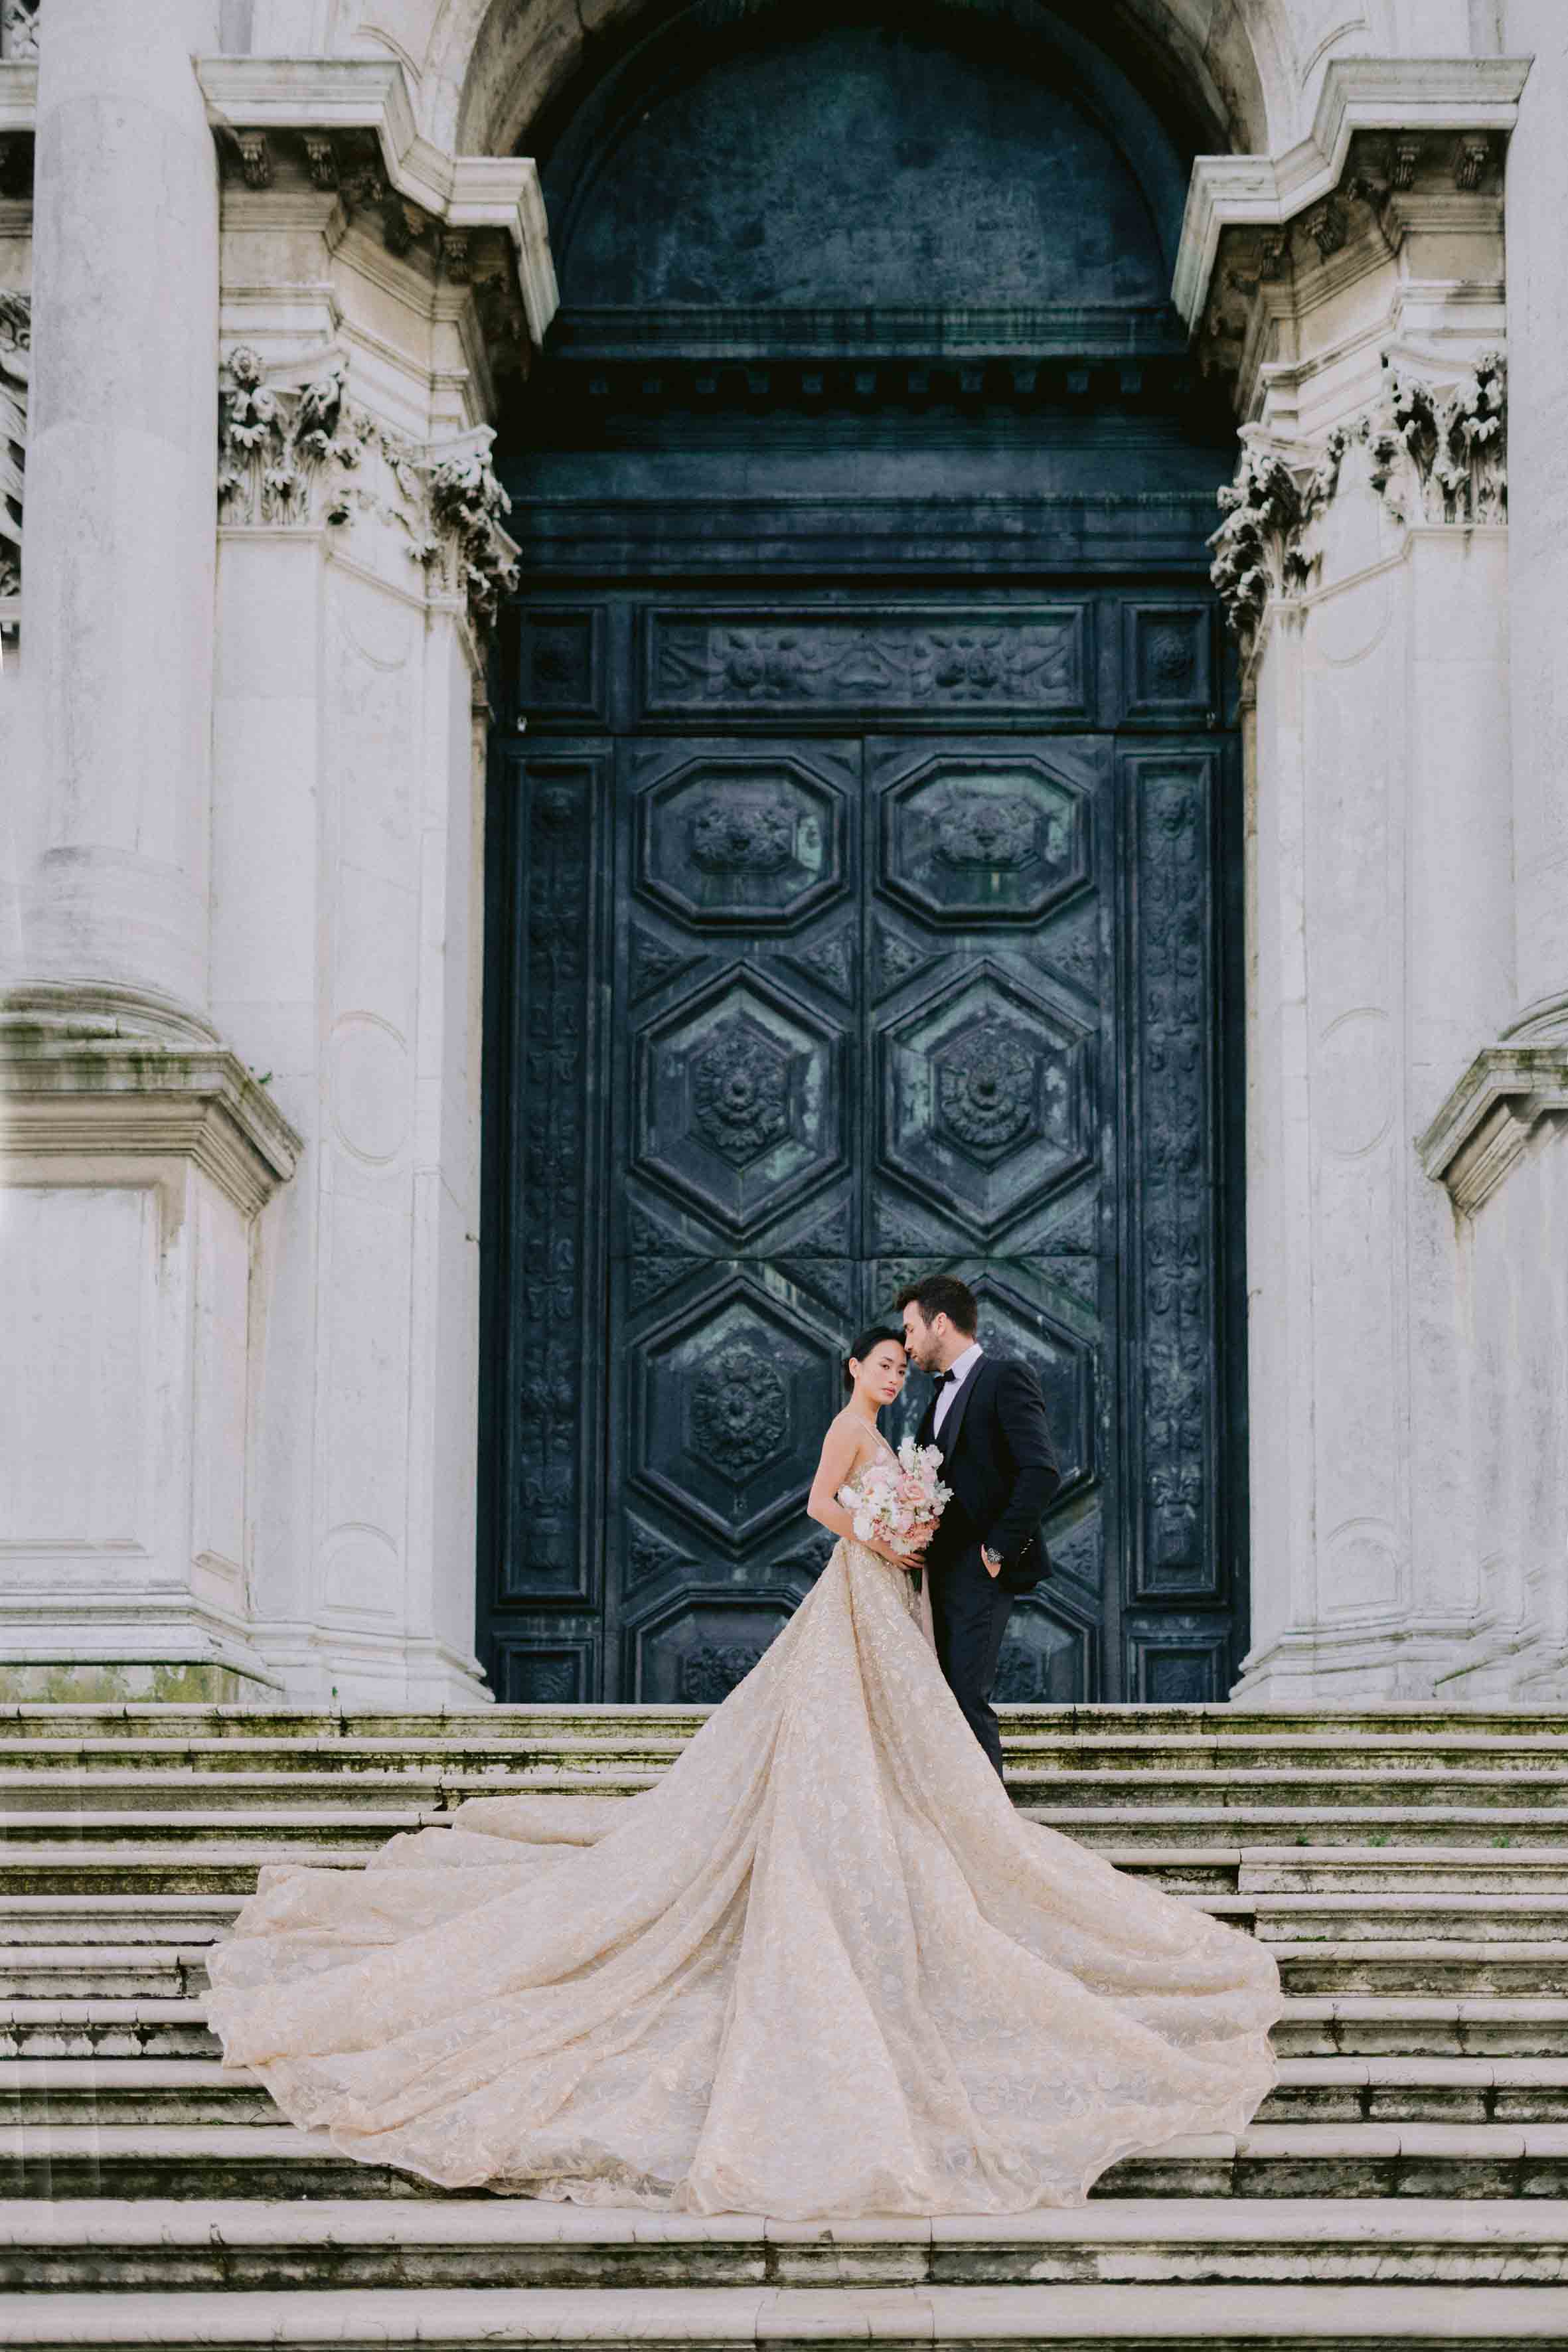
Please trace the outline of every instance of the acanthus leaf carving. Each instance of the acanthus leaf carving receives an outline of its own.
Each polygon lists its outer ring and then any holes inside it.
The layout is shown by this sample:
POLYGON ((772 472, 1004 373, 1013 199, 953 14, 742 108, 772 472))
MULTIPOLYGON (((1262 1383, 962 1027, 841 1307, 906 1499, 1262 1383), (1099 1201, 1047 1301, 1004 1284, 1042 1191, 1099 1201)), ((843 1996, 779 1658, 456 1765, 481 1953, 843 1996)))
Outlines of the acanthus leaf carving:
POLYGON ((1224 520, 1208 543, 1215 552, 1210 573, 1235 634, 1245 642, 1254 635, 1270 601, 1298 596, 1312 583, 1320 559, 1312 527, 1338 492, 1345 457, 1354 444, 1367 449, 1370 484, 1396 522, 1468 525, 1500 523, 1507 513, 1507 370, 1500 352, 1483 352, 1470 373, 1439 387, 1384 352, 1383 392, 1377 403, 1351 425, 1331 432, 1316 467, 1299 464, 1249 435, 1246 440, 1235 483, 1217 493, 1224 520))
POLYGON ((1379 409, 1363 425, 1373 457, 1372 482, 1397 520, 1484 524, 1504 520, 1507 508, 1507 373, 1502 354, 1489 351, 1479 359, 1474 371, 1447 388, 1436 388, 1384 353, 1384 392, 1379 409))
POLYGON ((455 445, 420 445, 395 433, 346 398, 346 362, 336 350, 312 355, 313 373, 299 383, 300 368, 271 372, 250 346, 232 351, 220 372, 218 501, 223 520, 233 526, 342 527, 363 516, 391 528, 443 594, 462 599, 476 632, 481 638, 495 617, 500 597, 517 585, 519 550, 500 523, 511 504, 489 463, 487 429, 455 445))
POLYGON ((1295 467, 1279 452, 1252 440, 1245 443, 1235 482, 1220 489, 1216 499, 1225 519, 1207 544, 1215 551, 1210 575, 1225 606, 1232 631, 1245 638, 1255 633, 1271 599, 1300 594, 1311 580, 1318 557, 1305 541, 1309 526, 1334 494, 1348 436, 1338 429, 1329 438, 1321 462, 1315 468, 1295 467))
POLYGON ((0 0, 0 57, 8 62, 36 59, 38 54, 41 0, 0 0))

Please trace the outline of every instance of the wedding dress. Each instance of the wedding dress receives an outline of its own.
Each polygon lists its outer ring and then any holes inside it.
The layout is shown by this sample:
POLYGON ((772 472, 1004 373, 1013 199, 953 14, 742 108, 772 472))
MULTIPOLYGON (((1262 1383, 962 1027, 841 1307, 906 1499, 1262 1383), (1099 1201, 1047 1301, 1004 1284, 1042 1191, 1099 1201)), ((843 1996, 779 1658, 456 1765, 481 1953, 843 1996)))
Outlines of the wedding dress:
POLYGON ((785 1629, 657 1784, 629 1798, 523 1794, 469 1799, 445 1826, 395 1835, 363 1871, 270 1864, 210 1963, 206 2015, 229 2065, 251 2069, 296 2123, 325 2129, 338 2151, 441 2184, 549 2199, 786 2217, 999 2213, 1079 2202, 1107 2165, 1179 2135, 1240 2130, 1274 2080, 1267 2036, 1283 2004, 1268 1948, 1016 1813, 943 1681, 910 1580, 853 1540, 842 1542, 785 1629))

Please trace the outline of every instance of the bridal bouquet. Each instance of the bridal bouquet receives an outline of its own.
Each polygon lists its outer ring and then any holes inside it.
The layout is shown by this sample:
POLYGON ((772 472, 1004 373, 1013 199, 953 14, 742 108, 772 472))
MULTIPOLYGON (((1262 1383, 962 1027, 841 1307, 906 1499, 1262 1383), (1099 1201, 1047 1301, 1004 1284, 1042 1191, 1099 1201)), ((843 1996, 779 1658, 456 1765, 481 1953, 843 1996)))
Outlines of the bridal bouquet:
POLYGON ((907 1436, 898 1450, 897 1465, 891 1461, 878 1462, 863 1473, 858 1486, 845 1489, 839 1497, 852 1515, 855 1536, 863 1543, 879 1542, 893 1551, 906 1554, 932 1531, 952 1491, 938 1476, 943 1456, 935 1445, 921 1447, 907 1436))

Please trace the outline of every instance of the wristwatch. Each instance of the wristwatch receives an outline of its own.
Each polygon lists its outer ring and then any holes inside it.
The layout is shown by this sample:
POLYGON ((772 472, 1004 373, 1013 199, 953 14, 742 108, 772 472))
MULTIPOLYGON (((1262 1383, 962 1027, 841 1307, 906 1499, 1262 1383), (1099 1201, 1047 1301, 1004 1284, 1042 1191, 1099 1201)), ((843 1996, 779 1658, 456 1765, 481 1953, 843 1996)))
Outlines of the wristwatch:
POLYGON ((1003 1563, 1000 1556, 991 1550, 989 1547, 982 1546, 982 1559, 993 1574, 998 1573, 1003 1563))

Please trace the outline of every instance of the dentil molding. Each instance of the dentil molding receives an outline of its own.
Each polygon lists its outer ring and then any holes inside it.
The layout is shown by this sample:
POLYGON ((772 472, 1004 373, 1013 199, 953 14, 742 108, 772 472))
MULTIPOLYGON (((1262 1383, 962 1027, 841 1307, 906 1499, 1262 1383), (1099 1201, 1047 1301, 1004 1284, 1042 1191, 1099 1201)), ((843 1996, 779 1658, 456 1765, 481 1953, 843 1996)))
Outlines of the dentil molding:
POLYGON ((1396 351, 1384 352, 1379 399, 1350 425, 1331 430, 1315 460, 1273 445, 1261 426, 1245 426, 1236 482, 1217 494, 1224 520, 1213 537, 1211 575, 1234 633, 1247 645, 1254 635, 1271 600, 1299 597, 1312 584, 1321 557, 1312 528, 1337 494, 1346 455, 1358 443, 1368 452, 1370 483, 1396 523, 1469 526, 1502 523, 1507 513, 1507 374, 1502 354, 1486 352, 1468 372, 1447 383, 1435 383, 1396 351))
POLYGON ((395 434, 346 397, 347 359, 335 346, 320 349, 294 364, 268 368, 248 345, 233 350, 220 370, 218 501, 226 526, 342 527, 363 515, 398 536, 408 558, 425 572, 435 593, 465 604, 471 625, 481 638, 496 614, 500 597, 517 585, 519 549, 500 523, 510 504, 489 463, 492 430, 483 425, 445 441, 420 445, 395 434))
POLYGON ((1391 180, 1397 188, 1439 149, 1457 191, 1469 190, 1515 122, 1531 60, 1491 58, 1348 58, 1330 61, 1311 128, 1303 140, 1279 156, 1222 155, 1198 157, 1194 164, 1173 280, 1173 299, 1191 329, 1205 314, 1222 236, 1232 227, 1278 234, 1310 213, 1309 233, 1321 248, 1343 235, 1334 209, 1353 139, 1367 132, 1390 133, 1391 180))
MULTIPOLYGON (((400 255, 422 254, 435 272, 498 305, 504 292, 498 257, 509 250, 511 287, 529 340, 541 345, 559 300, 537 166, 531 158, 449 155, 418 133, 405 70, 398 62, 363 58, 209 57, 194 61, 227 177, 256 192, 293 184, 337 194, 348 214, 375 220, 388 248, 400 255)), ((487 331, 497 341, 504 320, 490 319, 487 331)))
POLYGON ((259 1083, 204 1019, 155 994, 97 982, 30 983, 0 997, 0 1139, 11 1161, 188 1160, 203 1171, 247 1218, 254 1216, 296 1168, 304 1142, 259 1083))

